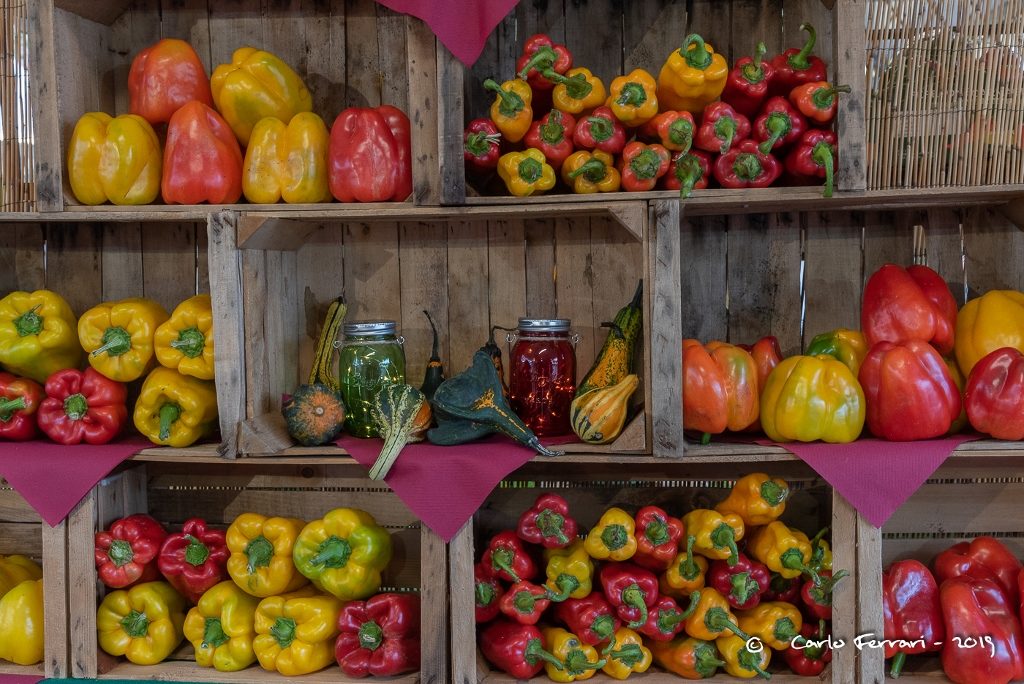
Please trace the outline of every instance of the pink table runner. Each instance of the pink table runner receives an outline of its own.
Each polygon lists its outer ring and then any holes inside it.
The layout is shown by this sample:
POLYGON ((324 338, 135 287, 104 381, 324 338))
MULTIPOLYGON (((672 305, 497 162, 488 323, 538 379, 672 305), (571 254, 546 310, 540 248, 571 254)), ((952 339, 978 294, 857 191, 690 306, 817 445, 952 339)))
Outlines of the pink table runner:
POLYGON ((471 65, 478 59, 490 34, 501 20, 518 4, 519 0, 376 0, 381 4, 395 11, 418 17, 426 22, 440 41, 464 64, 471 65))
POLYGON ((45 678, 41 675, 14 675, 0 674, 0 684, 36 684, 45 678))

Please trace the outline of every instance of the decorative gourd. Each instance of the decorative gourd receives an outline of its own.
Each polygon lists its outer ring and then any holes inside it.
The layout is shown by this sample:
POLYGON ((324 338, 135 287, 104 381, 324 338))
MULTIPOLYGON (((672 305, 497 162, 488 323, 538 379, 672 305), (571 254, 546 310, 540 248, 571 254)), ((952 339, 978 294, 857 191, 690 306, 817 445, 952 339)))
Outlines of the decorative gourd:
POLYGON ((502 394, 502 386, 491 356, 484 348, 475 353, 471 367, 441 384, 434 396, 433 403, 439 426, 428 433, 428 439, 434 444, 459 444, 474 440, 492 432, 500 432, 545 456, 556 456, 564 453, 549 450, 541 445, 536 435, 516 416, 502 394))
POLYGON ((344 296, 340 296, 333 301, 329 308, 315 348, 313 363, 309 378, 309 384, 321 383, 336 392, 340 392, 340 381, 337 373, 334 369, 334 344, 337 339, 339 330, 347 311, 344 296))
POLYGON ((428 311, 423 310, 430 324, 433 336, 432 353, 427 365, 423 382, 420 389, 429 401, 432 398, 436 390, 445 379, 444 374, 444 368, 439 356, 439 343, 437 330, 433 320, 428 311))
POLYGON ((396 461, 399 454, 406 444, 422 441, 431 423, 432 413, 430 404, 422 392, 407 384, 389 384, 380 389, 375 396, 372 412, 374 422, 380 434, 385 441, 381 451, 370 471, 370 478, 376 480, 384 479, 396 461))
POLYGON ((574 431, 582 441, 593 444, 606 444, 617 438, 623 429, 627 418, 629 399, 638 386, 639 382, 637 375, 629 374, 617 384, 609 387, 592 390, 581 396, 576 397, 571 404, 570 419, 574 431))
POLYGON ((320 446, 331 442, 341 433, 346 413, 343 402, 339 394, 321 383, 313 383, 300 386, 282 406, 282 412, 289 435, 303 446, 320 446))
POLYGON ((642 331, 642 310, 641 303, 643 284, 641 279, 630 303, 620 309, 611 323, 606 324, 610 329, 608 336, 594 364, 577 387, 575 397, 580 397, 595 389, 608 387, 615 385, 632 372, 632 363, 637 341, 642 331))

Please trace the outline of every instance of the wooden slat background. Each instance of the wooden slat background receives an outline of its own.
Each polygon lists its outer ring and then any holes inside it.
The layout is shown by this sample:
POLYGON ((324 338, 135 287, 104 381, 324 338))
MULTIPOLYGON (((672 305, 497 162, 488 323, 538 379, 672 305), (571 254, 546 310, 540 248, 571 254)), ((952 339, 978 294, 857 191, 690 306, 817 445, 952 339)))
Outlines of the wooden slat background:
POLYGON ((38 562, 42 562, 42 524, 39 516, 19 494, 11 488, 7 482, 0 478, 0 556, 16 554, 29 556, 38 562))

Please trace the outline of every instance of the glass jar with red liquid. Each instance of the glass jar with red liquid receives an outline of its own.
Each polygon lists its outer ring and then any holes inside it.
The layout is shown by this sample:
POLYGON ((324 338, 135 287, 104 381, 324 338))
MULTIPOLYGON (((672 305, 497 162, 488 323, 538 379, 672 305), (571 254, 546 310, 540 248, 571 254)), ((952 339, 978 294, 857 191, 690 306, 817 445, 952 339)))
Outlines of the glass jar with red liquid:
POLYGON ((510 336, 509 341, 514 343, 510 356, 510 374, 509 391, 511 406, 518 416, 539 436, 565 435, 571 432, 570 409, 575 391, 576 363, 574 345, 578 338, 570 332, 570 321, 566 319, 538 319, 520 318, 516 334, 510 336))

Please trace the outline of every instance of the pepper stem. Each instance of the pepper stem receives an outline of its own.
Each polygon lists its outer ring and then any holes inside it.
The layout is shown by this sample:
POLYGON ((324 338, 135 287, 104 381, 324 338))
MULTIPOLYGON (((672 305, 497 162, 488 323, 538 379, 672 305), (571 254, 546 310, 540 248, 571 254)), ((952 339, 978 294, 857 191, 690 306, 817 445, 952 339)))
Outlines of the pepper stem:
POLYGON ((826 175, 825 189, 823 195, 824 197, 829 198, 833 196, 834 182, 834 168, 835 162, 832 147, 828 142, 818 142, 812 150, 812 160, 819 166, 824 167, 826 175))
POLYGON ((179 332, 178 338, 171 342, 170 346, 179 351, 185 356, 189 358, 196 358, 202 355, 205 345, 205 337, 201 331, 195 327, 190 327, 179 332))
POLYGON ((559 590, 558 593, 553 593, 548 587, 546 597, 552 602, 557 603, 566 601, 572 593, 578 589, 580 585, 579 579, 571 575, 562 573, 558 576, 555 583, 559 590))
POLYGON ((475 605, 482 608, 492 605, 494 601, 496 594, 494 587, 491 583, 483 581, 477 581, 475 587, 475 605))
POLYGON ((633 643, 625 646, 621 649, 612 652, 607 655, 613 660, 620 662, 631 669, 645 657, 641 648, 638 644, 633 643))
POLYGON ((684 611, 679 615, 683 619, 689 618, 695 611, 700 601, 700 590, 693 592, 690 596, 690 602, 684 611))
POLYGON ((540 125, 539 129, 540 137, 544 142, 550 145, 556 145, 562 142, 565 138, 565 127, 563 122, 561 113, 557 110, 552 110, 548 116, 546 121, 540 125))
POLYGON ((483 157, 490 153, 491 146, 500 143, 500 135, 494 134, 488 134, 481 131, 471 133, 466 137, 465 144, 465 149, 472 155, 476 157, 483 157))
POLYGON ((730 595, 735 599, 736 603, 741 605, 745 604, 760 590, 760 586, 756 581, 752 579, 749 572, 743 572, 730 576, 730 582, 731 588, 730 595))
MULTIPOLYGON (((784 502, 788 497, 789 492, 788 487, 781 486, 773 480, 770 479, 761 484, 760 491, 760 496, 766 503, 773 507, 777 506, 784 502)), ((819 539, 825 532, 829 528, 825 528, 815 539, 819 539)))
POLYGON ((68 418, 75 421, 80 420, 88 413, 89 406, 87 400, 81 393, 77 393, 66 398, 63 403, 64 412, 68 418))
POLYGON ((22 314, 13 321, 19 337, 38 335, 43 330, 43 317, 38 314, 38 310, 41 308, 42 304, 38 304, 22 314))
POLYGON ((283 617, 278 617, 269 631, 274 638, 281 649, 285 649, 289 647, 295 639, 295 634, 297 625, 294 619, 283 617))
POLYGON ((810 97, 815 107, 819 110, 827 110, 834 106, 837 93, 847 93, 851 92, 850 86, 842 85, 841 86, 825 87, 816 88, 810 97))
POLYGON ((583 174, 585 178, 592 183, 597 183, 604 179, 607 175, 607 167, 601 160, 592 158, 588 161, 567 175, 574 179, 583 174))
MULTIPOLYGON (((695 185, 703 177, 703 170, 696 156, 689 154, 683 154, 677 163, 675 171, 677 179, 681 182, 680 191, 681 200, 689 197, 695 185)), ((706 432, 708 440, 710 442, 710 434, 706 432)))
POLYGON ((732 566, 738 562, 738 548, 735 541, 735 531, 727 523, 723 522, 710 533, 710 540, 715 549, 724 549, 728 548, 730 554, 727 559, 727 565, 732 566))
POLYGON ((141 638, 146 636, 148 632, 149 620, 143 612, 134 609, 120 621, 122 628, 127 635, 133 638, 141 638))
POLYGON ((191 535, 186 535, 184 540, 188 541, 188 546, 186 547, 184 557, 186 562, 194 567, 202 566, 207 560, 209 556, 209 549, 205 544, 195 537, 191 535))
POLYGON ((800 25, 800 30, 807 32, 809 36, 805 44, 798 53, 791 55, 787 60, 789 65, 793 68, 799 71, 808 69, 810 66, 809 57, 813 50, 816 42, 816 31, 810 23, 805 22, 800 25))
POLYGON ((317 549, 318 553, 309 560, 309 564, 317 567, 322 566, 326 568, 336 569, 346 567, 352 552, 351 545, 347 540, 334 535, 331 535, 321 543, 317 549))
POLYGON ((561 515, 545 507, 538 515, 536 519, 536 524, 543 538, 555 538, 559 544, 568 544, 569 540, 564 531, 563 527, 566 519, 561 515))
POLYGON ((694 560, 693 555, 693 549, 696 539, 694 535, 687 536, 686 556, 685 560, 680 563, 679 568, 679 574, 685 579, 689 581, 695 580, 701 572, 700 567, 694 560))
POLYGON ((7 422, 11 420, 15 411, 25 409, 27 406, 24 395, 11 399, 4 399, 0 400, 0 421, 7 422))
POLYGON ((523 68, 517 74, 520 79, 526 79, 530 71, 534 69, 541 73, 552 68, 557 59, 557 55, 551 47, 541 45, 525 64, 523 68))
POLYGON ((574 75, 568 78, 550 69, 542 72, 545 78, 560 85, 565 86, 568 97, 574 100, 583 100, 591 94, 594 86, 588 81, 584 74, 580 73, 574 75))
POLYGON ((668 532, 668 527, 664 520, 656 519, 647 525, 644 531, 644 535, 651 544, 656 547, 666 544, 670 539, 668 532))
POLYGON ((110 545, 107 552, 108 557, 115 567, 120 568, 132 561, 134 557, 134 552, 130 543, 125 540, 113 540, 110 545))
POLYGON ((710 66, 712 61, 711 53, 707 49, 704 39, 699 35, 694 33, 687 36, 684 40, 679 52, 683 56, 690 67, 703 70, 710 66))
POLYGON ((764 72, 761 65, 767 49, 763 42, 759 42, 756 47, 756 52, 750 63, 744 65, 741 69, 742 77, 750 84, 757 84, 764 80, 764 72))
POLYGON ((639 107, 645 103, 648 98, 646 90, 642 84, 635 82, 628 82, 623 86, 617 99, 616 103, 622 106, 639 107))
POLYGON ((741 630, 735 622, 730 617, 726 610, 720 607, 712 607, 706 612, 704 620, 705 625, 709 631, 721 633, 728 630, 745 641, 749 641, 751 639, 750 635, 741 630))
POLYGON ((746 181, 754 181, 762 174, 764 170, 762 165, 757 156, 751 153, 740 153, 736 158, 733 164, 733 169, 739 179, 746 181))
POLYGON ((205 621, 202 645, 203 648, 216 648, 228 642, 230 638, 223 632, 223 626, 219 618, 211 617, 207 617, 205 621))
POLYGON ((720 150, 720 154, 726 154, 732 146, 737 130, 737 122, 733 117, 726 115, 715 121, 714 128, 714 132, 716 137, 723 141, 720 150))
MULTIPOLYGON (((598 617, 593 620, 590 626, 590 630, 599 638, 598 642, 613 638, 614 633, 614 618, 610 615, 606 614, 598 617)), ((614 648, 614 639, 612 639, 609 648, 614 648)))
POLYGON ((587 122, 589 125, 589 131, 595 142, 603 142, 611 138, 614 133, 614 123, 608 119, 601 116, 592 116, 587 118, 587 122))
POLYGON ((629 534, 623 525, 615 524, 608 524, 602 532, 601 539, 604 546, 611 551, 615 551, 625 546, 629 539, 629 534))
POLYGON ((516 93, 503 89, 497 82, 492 79, 488 79, 484 81, 484 88, 495 92, 501 100, 499 107, 500 114, 506 117, 514 117, 525 108, 525 103, 521 97, 516 93))
POLYGON ((673 145, 678 146, 683 154, 689 151, 692 145, 693 124, 687 119, 683 118, 678 118, 669 125, 668 132, 668 139, 673 145))
POLYGON ((541 162, 531 157, 525 156, 518 166, 518 175, 525 181, 532 184, 538 181, 543 176, 543 166, 541 162))
POLYGON ((178 420, 182 412, 181 408, 178 404, 171 402, 167 402, 159 410, 160 425, 159 440, 164 441, 169 439, 172 424, 178 420))
POLYGON ((552 654, 544 649, 541 639, 530 639, 523 654, 524 661, 531 665, 535 665, 538 660, 542 660, 550 664, 559 671, 565 670, 565 664, 552 654))
POLYGON ((494 569, 505 572, 515 583, 521 582, 520 578, 513 568, 512 563, 514 559, 514 552, 504 548, 496 548, 491 555, 491 564, 494 569))
POLYGON ((635 609, 639 611, 641 616, 637 621, 630 622, 627 626, 632 629, 636 629, 642 626, 647 622, 648 616, 648 608, 645 601, 645 593, 635 582, 624 589, 621 595, 622 603, 627 606, 635 609))
POLYGON ((740 668, 757 673, 761 677, 765 679, 771 679, 771 674, 767 672, 761 667, 760 663, 762 656, 761 652, 756 653, 751 651, 744 645, 739 651, 737 655, 737 662, 740 668))
POLYGON ((906 660, 906 654, 902 651, 896 653, 892 660, 890 671, 890 676, 893 678, 899 678, 906 660))
POLYGON ((661 160, 656 152, 649 148, 644 150, 629 160, 629 166, 637 178, 644 180, 654 179, 657 175, 661 164, 661 160))
POLYGON ((765 123, 765 129, 769 133, 769 137, 759 145, 758 149, 761 153, 766 155, 770 153, 777 143, 781 139, 792 130, 792 122, 788 114, 779 111, 768 114, 765 123))
POLYGON ((711 433, 706 432, 702 434, 700 442, 701 445, 706 445, 710 444, 712 437, 711 433))
POLYGON ((803 556, 801 552, 798 548, 789 548, 779 556, 780 563, 783 568, 794 570, 798 570, 810 577, 815 587, 821 586, 822 582, 821 578, 815 570, 807 566, 803 561, 803 556))
POLYGON ((254 573, 256 569, 269 566, 271 560, 274 554, 273 544, 264 536, 260 535, 249 542, 246 546, 244 551, 247 557, 247 570, 248 574, 254 573))
POLYGON ((369 650, 374 651, 382 645, 384 640, 384 634, 382 629, 378 623, 372 620, 366 622, 361 625, 358 631, 358 639, 361 647, 369 650))
POLYGON ((595 663, 590 662, 585 652, 582 649, 576 648, 567 652, 565 661, 566 667, 566 672, 571 675, 578 675, 588 671, 601 669, 608 662, 603 658, 595 663))
POLYGON ((104 333, 101 346, 91 352, 90 356, 94 357, 106 353, 110 356, 115 357, 119 357, 131 350, 131 336, 129 332, 121 327, 108 327, 104 333))
POLYGON ((530 615, 535 611, 538 598, 528 590, 519 590, 513 597, 513 605, 516 611, 524 615, 530 615))

